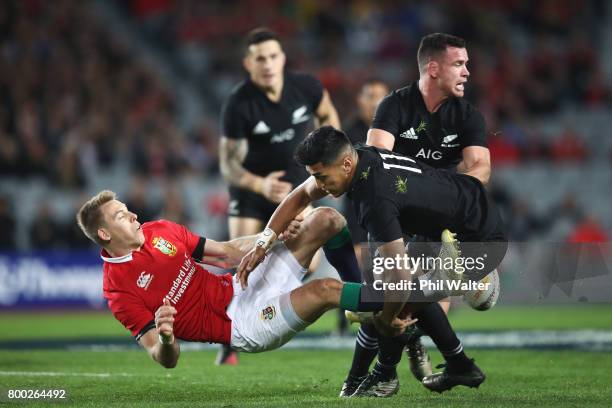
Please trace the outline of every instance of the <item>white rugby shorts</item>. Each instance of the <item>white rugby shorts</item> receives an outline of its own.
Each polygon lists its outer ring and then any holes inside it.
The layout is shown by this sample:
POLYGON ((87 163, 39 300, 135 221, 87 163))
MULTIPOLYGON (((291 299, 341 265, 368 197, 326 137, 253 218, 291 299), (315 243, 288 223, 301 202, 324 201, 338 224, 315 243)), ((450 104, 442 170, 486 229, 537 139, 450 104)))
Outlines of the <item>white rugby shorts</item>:
POLYGON ((302 280, 307 270, 300 265, 291 252, 283 243, 279 242, 268 253, 262 263, 253 270, 248 279, 248 285, 246 289, 242 289, 240 283, 233 280, 234 295, 227 309, 227 313, 232 321, 231 346, 238 351, 256 353, 275 349, 280 347, 290 340, 294 335, 309 325, 297 316, 290 301, 290 292, 294 289, 302 286, 302 280))

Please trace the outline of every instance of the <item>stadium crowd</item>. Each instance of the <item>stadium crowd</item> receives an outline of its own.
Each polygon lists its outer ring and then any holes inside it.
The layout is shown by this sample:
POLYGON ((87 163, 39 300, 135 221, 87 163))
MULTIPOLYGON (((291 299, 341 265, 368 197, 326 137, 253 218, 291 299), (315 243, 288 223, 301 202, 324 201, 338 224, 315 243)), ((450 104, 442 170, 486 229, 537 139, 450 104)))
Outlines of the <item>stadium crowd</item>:
MULTIPOLYGON (((129 168, 130 204, 146 220, 161 216, 183 223, 206 215, 190 212, 183 202, 186 198, 170 181, 183 176, 218 178, 217 146, 218 130, 214 124, 218 119, 220 102, 242 77, 239 41, 245 32, 258 25, 268 25, 283 36, 290 68, 314 73, 327 88, 344 122, 355 112, 355 94, 364 80, 375 75, 395 86, 405 85, 418 76, 414 57, 419 38, 426 32, 445 31, 465 37, 470 45, 470 79, 465 96, 481 108, 491 132, 489 141, 494 168, 516 167, 535 162, 552 166, 577 165, 598 161, 612 166, 612 144, 592 143, 592 129, 563 118, 570 109, 610 110, 611 92, 604 70, 602 42, 608 10, 606 1, 541 1, 535 6, 527 0, 495 1, 368 2, 364 1, 297 2, 278 0, 231 2, 204 2, 193 0, 140 0, 108 2, 107 7, 116 7, 149 44, 160 51, 174 71, 194 84, 206 108, 201 125, 188 127, 179 118, 173 84, 127 46, 127 39, 114 36, 97 15, 91 2, 29 0, 0 2, 0 224, 3 228, 0 249, 52 248, 88 245, 75 228, 74 220, 55 217, 53 209, 42 201, 26 226, 20 226, 15 213, 20 204, 4 185, 8 179, 34 189, 38 184, 77 195, 91 192, 101 173, 120 165, 129 168), (150 179, 163 180, 165 201, 151 200, 145 186, 150 179), (17 229, 26 227, 28 238, 19 244, 15 238, 17 229)), ((566 238, 577 236, 586 228, 597 231, 593 236, 606 241, 612 224, 612 213, 599 220, 573 196, 571 188, 543 214, 531 208, 529 200, 516 196, 502 183, 494 183, 494 191, 510 224, 511 239, 524 240, 552 228, 560 218, 571 219, 572 229, 566 238)), ((207 208, 223 206, 218 199, 207 208)))

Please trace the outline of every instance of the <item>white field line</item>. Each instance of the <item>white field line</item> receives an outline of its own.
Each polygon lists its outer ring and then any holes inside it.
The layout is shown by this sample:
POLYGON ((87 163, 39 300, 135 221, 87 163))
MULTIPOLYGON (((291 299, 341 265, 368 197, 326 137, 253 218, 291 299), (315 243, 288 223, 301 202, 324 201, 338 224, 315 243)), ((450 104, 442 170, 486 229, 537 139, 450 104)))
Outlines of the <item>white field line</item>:
MULTIPOLYGON (((465 347, 472 348, 549 348, 589 350, 612 350, 612 331, 604 330, 586 330, 564 331, 538 330, 530 330, 526 331, 482 332, 461 332, 457 334, 465 347)), ((354 347, 356 337, 352 336, 340 337, 336 336, 302 337, 298 336, 286 344, 282 349, 349 349, 354 347)), ((84 344, 67 347, 72 350, 103 351, 134 349, 134 346, 108 345, 88 345, 84 344)), ((215 350, 219 347, 214 344, 203 343, 181 342, 181 350, 186 351, 215 350)), ((424 337, 424 344, 429 347, 435 347, 429 337, 424 337)))
POLYGON ((135 375, 127 373, 89 373, 67 372, 40 372, 18 371, 0 371, 0 376, 39 377, 61 377, 65 376, 74 377, 91 377, 100 378, 123 377, 131 377, 135 375))

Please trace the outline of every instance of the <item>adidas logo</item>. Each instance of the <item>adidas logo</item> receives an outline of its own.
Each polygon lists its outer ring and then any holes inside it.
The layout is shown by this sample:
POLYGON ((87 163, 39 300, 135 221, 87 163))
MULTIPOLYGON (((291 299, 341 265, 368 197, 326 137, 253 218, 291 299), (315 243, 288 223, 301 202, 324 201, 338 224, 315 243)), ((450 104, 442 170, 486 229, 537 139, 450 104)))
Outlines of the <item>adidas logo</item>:
POLYGON ((418 138, 418 136, 415 131, 413 127, 411 127, 411 128, 401 133, 400 133, 399 137, 404 138, 417 140, 418 138))
POLYGON ((256 134, 264 134, 270 132, 270 128, 267 126, 265 122, 261 121, 259 121, 253 129, 253 133, 256 134))
POLYGON ((307 107, 304 105, 296 109, 292 114, 292 124, 296 124, 301 123, 306 121, 311 117, 305 113, 307 113, 307 107))

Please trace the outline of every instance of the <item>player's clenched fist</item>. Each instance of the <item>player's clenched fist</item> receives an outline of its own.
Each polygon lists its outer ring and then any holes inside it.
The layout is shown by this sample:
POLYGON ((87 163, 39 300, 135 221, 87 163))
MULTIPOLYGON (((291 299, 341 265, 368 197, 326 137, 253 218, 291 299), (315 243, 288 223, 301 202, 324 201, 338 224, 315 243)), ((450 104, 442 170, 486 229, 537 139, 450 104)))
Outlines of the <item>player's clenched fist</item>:
POLYGON ((164 298, 162 306, 158 308, 155 314, 155 324, 161 339, 163 343, 172 343, 173 339, 173 330, 174 316, 178 311, 172 306, 167 298, 164 298))

